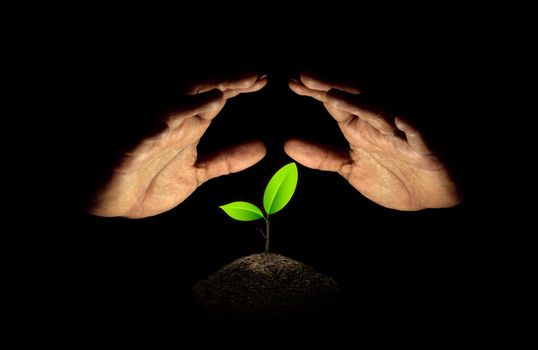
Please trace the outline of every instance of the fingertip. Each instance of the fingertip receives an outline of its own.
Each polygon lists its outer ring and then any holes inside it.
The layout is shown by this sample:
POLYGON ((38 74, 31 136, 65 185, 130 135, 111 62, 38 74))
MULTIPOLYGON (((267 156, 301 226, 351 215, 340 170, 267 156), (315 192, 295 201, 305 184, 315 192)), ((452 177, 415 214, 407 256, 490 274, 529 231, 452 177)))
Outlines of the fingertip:
POLYGON ((266 75, 264 75, 257 79, 257 80, 253 85, 254 88, 255 86, 255 91, 261 90, 262 89, 267 85, 268 81, 268 76, 266 75))
POLYGON ((295 80, 290 80, 289 85, 290 89, 297 94, 301 96, 305 96, 313 98, 319 101, 324 102, 326 101, 326 95, 325 91, 311 89, 302 84, 302 83, 295 80))
POLYGON ((399 115, 394 118, 394 122, 396 126, 396 128, 404 132, 405 134, 409 136, 413 136, 415 135, 419 132, 415 124, 406 117, 404 116, 399 115))
POLYGON ((296 161, 300 162, 301 164, 301 156, 307 153, 305 149, 305 142, 301 140, 293 138, 292 139, 288 139, 284 144, 284 152, 290 157, 296 161))
POLYGON ((292 159, 296 162, 300 164, 303 164, 299 152, 297 152, 298 141, 293 139, 289 139, 291 140, 288 140, 284 143, 283 148, 284 152, 292 159))
POLYGON ((264 158, 267 152, 265 144, 259 140, 251 140, 236 146, 229 149, 228 155, 236 161, 240 169, 236 170, 237 171, 247 168, 255 164, 264 158))
POLYGON ((256 163, 265 157, 266 153, 267 153, 267 149, 265 145, 262 141, 258 140, 253 140, 246 144, 253 150, 254 159, 258 159, 254 162, 256 163))
POLYGON ((288 84, 289 88, 294 92, 298 94, 300 94, 300 88, 303 86, 295 79, 291 79, 288 84))
POLYGON ((401 117, 397 116, 398 117, 395 117, 394 121, 397 128, 398 129, 404 132, 406 131, 406 125, 404 121, 403 121, 401 117))
POLYGON ((290 150, 293 150, 294 146, 294 142, 295 144, 297 140, 293 139, 289 139, 287 140, 286 140, 283 147, 286 154, 288 154, 290 157, 290 150))
MULTIPOLYGON (((247 89, 251 87, 258 81, 258 77, 257 73, 253 72, 247 72, 240 75, 234 83, 233 81, 233 88, 236 89, 247 89)), ((221 87, 218 87, 224 90, 230 88, 229 83, 225 82, 227 83, 223 83, 221 87)))

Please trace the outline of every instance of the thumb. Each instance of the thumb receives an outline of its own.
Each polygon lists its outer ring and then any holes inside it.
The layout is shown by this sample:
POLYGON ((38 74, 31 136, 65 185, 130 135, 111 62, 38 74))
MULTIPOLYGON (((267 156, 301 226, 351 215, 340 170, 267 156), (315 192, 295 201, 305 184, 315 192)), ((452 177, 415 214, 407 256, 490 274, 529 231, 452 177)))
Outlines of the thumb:
POLYGON ((263 159, 266 153, 265 145, 260 141, 252 141, 229 147, 199 159, 196 165, 198 184, 201 184, 213 178, 220 176, 238 172, 246 169, 263 159))
POLYGON ((306 167, 319 170, 336 172, 340 173, 345 166, 351 163, 351 159, 348 152, 337 150, 327 146, 312 142, 296 139, 291 139, 286 142, 284 146, 284 150, 290 157, 306 167))

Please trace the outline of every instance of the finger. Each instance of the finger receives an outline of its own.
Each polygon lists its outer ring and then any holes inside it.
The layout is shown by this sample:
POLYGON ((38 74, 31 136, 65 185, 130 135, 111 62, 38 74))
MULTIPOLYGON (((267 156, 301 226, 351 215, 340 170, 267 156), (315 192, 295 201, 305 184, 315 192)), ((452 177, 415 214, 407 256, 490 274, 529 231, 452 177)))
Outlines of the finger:
POLYGON ((256 83, 257 79, 257 74, 253 72, 238 74, 231 77, 217 78, 212 80, 208 80, 197 84, 187 90, 186 93, 189 95, 193 95, 202 93, 210 90, 217 89, 223 91, 232 89, 247 89, 256 83))
POLYGON ((249 93, 258 91, 265 87, 267 83, 267 76, 262 76, 251 86, 247 88, 243 89, 229 89, 224 91, 225 98, 231 98, 243 93, 249 93))
POLYGON ((327 102, 327 93, 324 91, 313 90, 306 87, 301 83, 293 79, 289 83, 290 89, 296 93, 302 96, 306 96, 311 97, 319 101, 323 102, 325 107, 329 113, 333 116, 333 118, 339 122, 345 122, 354 117, 353 115, 348 112, 343 111, 338 109, 332 105, 327 102))
POLYGON ((356 117, 352 114, 343 110, 337 108, 333 105, 328 103, 324 103, 324 105, 326 109, 329 113, 337 122, 341 123, 345 123, 356 117))
POLYGON ((223 107, 225 101, 223 92, 217 89, 216 89, 197 95, 190 96, 181 100, 181 105, 175 108, 169 115, 164 117, 162 121, 169 125, 168 126, 173 127, 177 126, 183 120, 188 117, 197 116, 204 117, 211 116, 213 117, 217 114, 213 112, 223 107))
POLYGON ((232 98, 240 94, 253 92, 258 91, 264 87, 267 83, 267 79, 263 79, 252 86, 246 89, 234 90, 225 90, 222 92, 224 97, 222 103, 217 106, 214 110, 209 111, 205 113, 201 113, 197 116, 206 120, 211 120, 215 118, 220 112, 224 107, 228 99, 232 98))
POLYGON ((353 94, 360 94, 361 90, 349 84, 340 82, 334 82, 320 78, 320 77, 310 72, 301 72, 300 79, 305 86, 310 89, 315 90, 324 91, 328 91, 332 89, 336 89, 344 91, 353 94))
POLYGON ((335 89, 333 89, 327 92, 327 103, 342 111, 350 113, 367 122, 382 133, 388 135, 393 135, 396 130, 395 126, 384 116, 382 110, 368 102, 368 100, 362 95, 355 95, 335 89))
MULTIPOLYGON (((263 76, 256 81, 253 85, 245 89, 230 89, 223 92, 225 100, 232 98, 240 94, 247 93, 255 92, 261 90, 267 83, 267 76, 263 76)), ((213 111, 211 115, 203 115, 204 119, 210 120, 214 118, 223 108, 225 103, 223 103, 219 108, 213 111)))
POLYGON ((201 184, 210 179, 220 176, 238 172, 250 167, 260 161, 266 155, 266 149, 264 144, 258 140, 245 143, 230 147, 205 157, 197 162, 196 166, 198 183, 201 184))
POLYGON ((284 146, 285 152, 293 159, 305 166, 314 169, 337 172, 342 173, 347 165, 352 163, 349 153, 341 150, 336 150, 326 146, 311 142, 297 139, 291 139, 286 142, 284 146))
POLYGON ((401 116, 395 117, 395 123, 397 128, 405 133, 408 143, 413 150, 422 155, 427 155, 433 153, 423 138, 420 132, 409 121, 409 120, 401 116))
POLYGON ((305 86, 300 82, 294 79, 290 80, 289 85, 290 89, 299 95, 311 97, 317 100, 322 102, 326 102, 327 100, 327 96, 325 91, 323 91, 311 89, 305 86))

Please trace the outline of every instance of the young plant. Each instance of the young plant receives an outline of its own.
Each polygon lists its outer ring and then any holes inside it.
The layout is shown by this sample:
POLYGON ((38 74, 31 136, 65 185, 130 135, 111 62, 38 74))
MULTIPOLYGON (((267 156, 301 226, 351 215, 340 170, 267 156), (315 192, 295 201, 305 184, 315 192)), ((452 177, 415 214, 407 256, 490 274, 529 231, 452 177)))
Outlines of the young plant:
POLYGON ((263 198, 263 205, 266 215, 256 206, 250 203, 242 201, 233 202, 219 207, 231 217, 239 221, 252 221, 260 219, 264 219, 266 223, 266 229, 265 234, 262 229, 260 231, 265 239, 265 253, 268 254, 269 250, 270 235, 269 224, 269 216, 279 211, 285 207, 292 197, 296 188, 298 177, 297 165, 293 162, 282 167, 270 180, 266 187, 263 198))

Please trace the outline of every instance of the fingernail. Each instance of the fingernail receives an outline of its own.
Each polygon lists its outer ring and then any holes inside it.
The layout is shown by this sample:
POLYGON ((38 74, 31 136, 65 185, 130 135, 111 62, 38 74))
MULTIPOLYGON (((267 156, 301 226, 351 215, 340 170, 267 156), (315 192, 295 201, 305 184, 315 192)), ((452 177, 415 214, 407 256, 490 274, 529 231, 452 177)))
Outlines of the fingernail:
POLYGON ((267 78, 269 76, 266 74, 263 75, 258 78, 258 80, 262 80, 267 78))
POLYGON ((291 79, 290 82, 292 82, 298 84, 298 81, 295 79, 291 79))

